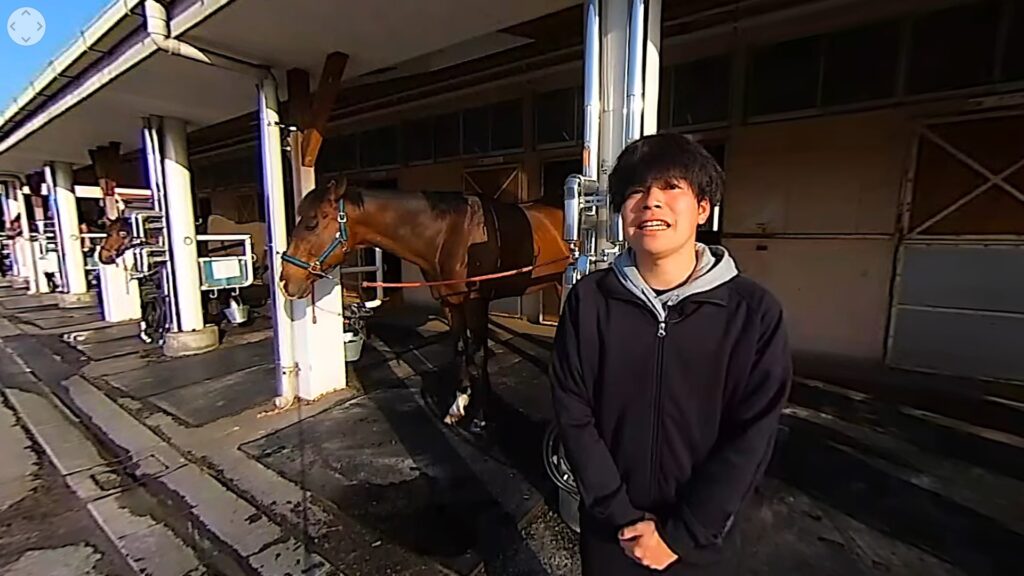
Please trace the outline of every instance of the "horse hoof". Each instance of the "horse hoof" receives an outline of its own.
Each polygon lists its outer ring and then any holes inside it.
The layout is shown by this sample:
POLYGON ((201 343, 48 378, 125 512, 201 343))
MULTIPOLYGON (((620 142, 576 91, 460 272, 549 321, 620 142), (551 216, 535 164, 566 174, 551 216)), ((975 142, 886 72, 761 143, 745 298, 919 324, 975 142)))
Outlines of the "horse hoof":
POLYGON ((486 421, 482 419, 478 418, 474 418, 470 423, 468 429, 470 433, 479 436, 484 436, 488 431, 488 425, 486 421))
POLYGON ((468 406, 470 399, 469 394, 459 391, 444 420, 446 424, 454 424, 466 415, 466 407, 468 406))

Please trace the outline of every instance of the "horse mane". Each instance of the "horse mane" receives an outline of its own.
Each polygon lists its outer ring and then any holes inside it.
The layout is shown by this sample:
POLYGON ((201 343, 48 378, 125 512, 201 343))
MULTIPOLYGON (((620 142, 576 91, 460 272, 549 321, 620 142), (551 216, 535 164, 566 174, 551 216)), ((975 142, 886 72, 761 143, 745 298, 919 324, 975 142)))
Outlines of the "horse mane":
MULTIPOLYGON (((464 192, 456 191, 424 190, 418 193, 425 201, 432 213, 439 216, 445 217, 457 214, 469 204, 464 192)), ((399 201, 417 198, 417 193, 394 189, 365 189, 359 186, 349 184, 344 195, 346 208, 351 207, 364 210, 367 196, 378 196, 399 201)), ((300 201, 299 213, 317 208, 324 202, 328 190, 328 186, 319 186, 300 201)))
POLYGON ((453 191, 423 191, 421 192, 432 212, 440 216, 448 216, 459 213, 464 207, 468 205, 468 201, 464 193, 453 191))

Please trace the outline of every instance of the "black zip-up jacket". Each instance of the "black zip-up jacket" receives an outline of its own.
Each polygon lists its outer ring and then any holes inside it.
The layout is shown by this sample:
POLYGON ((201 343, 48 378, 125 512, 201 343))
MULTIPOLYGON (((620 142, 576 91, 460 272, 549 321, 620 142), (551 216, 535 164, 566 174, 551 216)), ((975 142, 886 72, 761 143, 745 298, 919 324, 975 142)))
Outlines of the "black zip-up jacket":
POLYGON ((706 291, 690 294, 666 308, 664 321, 610 268, 587 274, 569 292, 556 334, 550 374, 558 432, 581 494, 582 522, 607 528, 609 533, 654 514, 665 543, 685 561, 703 563, 715 559, 735 515, 765 470, 791 381, 791 361, 780 303, 766 290, 746 277, 735 275, 706 291))

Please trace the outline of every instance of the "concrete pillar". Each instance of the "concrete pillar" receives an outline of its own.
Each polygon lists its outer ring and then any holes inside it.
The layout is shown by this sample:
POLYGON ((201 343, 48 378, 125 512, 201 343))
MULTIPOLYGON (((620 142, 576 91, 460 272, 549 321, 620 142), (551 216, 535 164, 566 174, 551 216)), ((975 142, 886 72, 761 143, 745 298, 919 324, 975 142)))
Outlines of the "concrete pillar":
POLYGON ((73 173, 71 165, 65 162, 55 162, 45 168, 46 178, 50 189, 60 241, 62 276, 65 281, 63 288, 65 293, 59 296, 58 302, 61 307, 69 308, 90 306, 95 304, 95 295, 88 292, 85 270, 85 265, 79 226, 78 209, 73 184, 73 173))
MULTIPOLYGON (((345 388, 347 384, 346 363, 344 349, 343 291, 340 281, 340 270, 336 269, 328 279, 318 280, 314 286, 313 296, 292 302, 290 317, 294 323, 294 351, 298 370, 298 396, 305 400, 313 400, 333 391, 345 388)), ((295 198, 299 200, 316 187, 314 168, 303 167, 301 163, 302 132, 295 132, 290 136, 291 162, 295 198)))
POLYGON ((100 299, 104 320, 113 323, 141 320, 141 305, 138 281, 131 278, 128 272, 130 265, 131 254, 127 254, 119 258, 116 263, 108 265, 100 264, 99 272, 100 286, 100 299))
POLYGON ((164 349, 165 355, 180 356, 202 353, 216 348, 219 341, 218 327, 214 325, 205 326, 203 321, 196 240, 195 221, 187 147, 185 121, 174 118, 164 118, 162 122, 161 139, 163 178, 166 194, 165 217, 174 275, 172 279, 175 289, 178 323, 177 330, 167 334, 164 349))
POLYGON ((28 216, 28 209, 36 210, 31 200, 31 192, 28 185, 24 185, 19 193, 16 193, 22 231, 19 243, 19 247, 22 254, 22 260, 29 279, 28 294, 42 294, 50 292, 49 286, 37 257, 36 243, 31 240, 33 235, 28 216))

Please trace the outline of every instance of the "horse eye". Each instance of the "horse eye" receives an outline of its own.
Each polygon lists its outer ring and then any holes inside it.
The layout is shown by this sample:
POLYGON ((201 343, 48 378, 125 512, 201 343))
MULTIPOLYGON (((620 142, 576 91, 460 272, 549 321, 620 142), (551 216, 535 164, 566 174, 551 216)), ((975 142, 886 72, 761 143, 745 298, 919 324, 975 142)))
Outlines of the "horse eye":
POLYGON ((305 230, 310 231, 312 231, 316 229, 318 225, 318 220, 314 220, 309 223, 308 223, 304 226, 305 230))
POLYGON ((127 238, 128 236, 128 232, 126 231, 119 231, 118 233, 121 238, 127 238))

